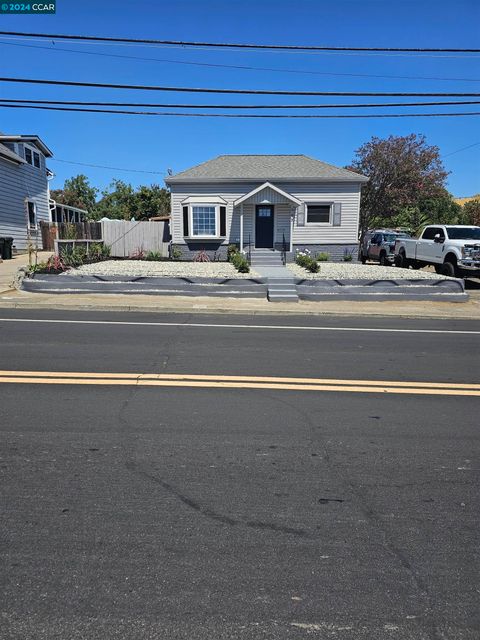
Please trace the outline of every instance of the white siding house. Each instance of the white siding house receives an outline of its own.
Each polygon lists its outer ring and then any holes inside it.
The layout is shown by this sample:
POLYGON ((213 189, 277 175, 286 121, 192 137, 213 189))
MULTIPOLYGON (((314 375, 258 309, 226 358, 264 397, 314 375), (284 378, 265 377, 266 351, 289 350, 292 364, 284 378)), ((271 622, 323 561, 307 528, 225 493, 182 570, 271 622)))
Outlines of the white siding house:
POLYGON ((240 156, 222 156, 165 179, 171 191, 171 228, 173 245, 182 251, 183 256, 187 259, 201 249, 224 258, 228 244, 237 244, 241 250, 260 248, 285 249, 292 257, 295 250, 307 248, 313 251, 328 251, 333 259, 341 259, 345 251, 354 252, 358 245, 358 229, 361 185, 367 181, 366 177, 302 155, 240 156))
POLYGON ((46 158, 51 157, 52 153, 37 136, 21 135, 0 135, 0 236, 14 237, 13 245, 18 249, 23 249, 27 247, 29 236, 33 243, 41 246, 40 221, 50 221, 49 194, 46 163, 46 158))

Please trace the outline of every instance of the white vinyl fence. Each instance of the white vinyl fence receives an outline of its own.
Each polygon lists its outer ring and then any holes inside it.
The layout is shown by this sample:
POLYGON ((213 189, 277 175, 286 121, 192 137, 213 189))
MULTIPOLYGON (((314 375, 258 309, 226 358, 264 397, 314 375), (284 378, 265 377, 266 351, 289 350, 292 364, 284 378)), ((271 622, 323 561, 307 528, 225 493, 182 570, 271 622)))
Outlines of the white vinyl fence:
POLYGON ((128 257, 136 253, 142 252, 155 251, 161 252, 162 256, 168 257, 168 250, 170 237, 168 221, 132 221, 110 220, 101 222, 102 228, 102 237, 105 244, 111 248, 111 257, 128 257))

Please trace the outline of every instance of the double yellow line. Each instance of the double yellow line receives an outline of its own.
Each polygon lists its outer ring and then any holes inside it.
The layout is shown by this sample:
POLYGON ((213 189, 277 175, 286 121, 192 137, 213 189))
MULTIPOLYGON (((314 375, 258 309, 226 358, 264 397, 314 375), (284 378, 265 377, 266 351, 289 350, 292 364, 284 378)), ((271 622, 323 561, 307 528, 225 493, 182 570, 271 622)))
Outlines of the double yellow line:
POLYGON ((156 374, 64 372, 22 371, 0 371, 0 383, 27 384, 88 385, 167 387, 256 389, 306 391, 318 391, 372 393, 415 394, 426 395, 480 396, 480 384, 431 382, 378 381, 366 380, 309 378, 211 375, 179 374, 156 374))

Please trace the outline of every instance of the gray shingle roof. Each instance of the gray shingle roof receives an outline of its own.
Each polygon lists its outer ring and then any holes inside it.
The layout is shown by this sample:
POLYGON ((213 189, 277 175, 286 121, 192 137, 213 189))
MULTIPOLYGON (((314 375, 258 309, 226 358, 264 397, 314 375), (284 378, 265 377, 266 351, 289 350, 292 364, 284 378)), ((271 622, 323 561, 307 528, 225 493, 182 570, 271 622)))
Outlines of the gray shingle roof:
POLYGON ((166 184, 178 182, 220 180, 248 180, 263 181, 284 179, 301 180, 345 181, 360 182, 368 181, 366 177, 336 166, 302 155, 222 155, 172 176, 166 177, 166 184))

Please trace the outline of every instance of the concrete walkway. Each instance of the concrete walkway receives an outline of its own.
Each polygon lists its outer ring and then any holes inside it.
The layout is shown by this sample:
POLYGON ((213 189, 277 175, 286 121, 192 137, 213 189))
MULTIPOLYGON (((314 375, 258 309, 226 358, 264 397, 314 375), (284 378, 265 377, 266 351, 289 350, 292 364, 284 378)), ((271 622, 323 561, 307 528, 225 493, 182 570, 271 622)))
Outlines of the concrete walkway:
MULTIPOLYGON (((14 290, 13 282, 19 268, 27 266, 29 263, 29 258, 27 253, 23 254, 14 255, 12 259, 8 260, 0 260, 0 294, 6 292, 14 290)), ((42 251, 37 253, 37 262, 39 263, 47 260, 52 253, 51 251, 46 252, 42 251)))

